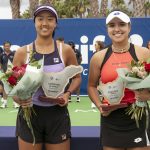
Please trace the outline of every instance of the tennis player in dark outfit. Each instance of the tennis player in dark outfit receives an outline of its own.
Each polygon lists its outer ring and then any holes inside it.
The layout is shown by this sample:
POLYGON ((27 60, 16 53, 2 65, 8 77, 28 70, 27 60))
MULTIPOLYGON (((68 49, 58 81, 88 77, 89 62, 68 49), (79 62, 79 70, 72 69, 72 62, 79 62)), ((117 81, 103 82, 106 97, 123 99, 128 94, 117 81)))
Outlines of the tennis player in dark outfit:
MULTIPOLYGON (((42 86, 34 93, 32 97, 24 102, 18 97, 16 96, 13 97, 16 102, 21 105, 20 111, 19 111, 17 119, 17 133, 19 146, 19 150, 42 150, 42 145, 45 145, 46 150, 70 150, 70 144, 71 130, 70 119, 67 107, 68 99, 71 94, 79 85, 81 81, 81 77, 79 73, 74 77, 70 87, 55 100, 62 99, 64 103, 60 103, 50 98, 45 96, 42 86), (25 121, 21 112, 23 107, 29 107, 33 102, 33 108, 35 112, 32 116, 31 121, 33 128, 35 136, 35 145, 32 144, 33 140, 32 135, 25 121)), ((27 56, 27 52, 33 51, 33 57, 38 60, 44 57, 44 62, 43 71, 47 73, 50 72, 58 72, 63 71, 66 66, 74 65, 78 65, 74 52, 69 45, 63 44, 61 48, 53 38, 56 26, 57 28, 58 16, 56 10, 52 6, 46 5, 42 5, 37 8, 34 13, 34 21, 37 35, 36 39, 32 43, 19 48, 16 52, 13 63, 16 66, 20 66, 26 62, 27 56)))
POLYGON ((150 150, 150 132, 149 126, 146 131, 146 124, 145 120, 147 115, 143 115, 143 119, 139 122, 140 124, 140 128, 137 128, 135 119, 131 119, 130 115, 126 114, 126 108, 137 100, 146 101, 150 99, 150 93, 149 89, 144 89, 141 91, 132 91, 128 89, 120 87, 123 85, 117 83, 117 79, 118 75, 116 71, 117 68, 127 68, 127 64, 128 64, 133 60, 137 61, 140 60, 147 60, 150 56, 150 51, 146 48, 137 46, 132 44, 128 42, 128 39, 131 28, 131 23, 130 19, 128 15, 120 11, 112 11, 106 19, 106 25, 108 34, 113 44, 108 47, 96 53, 93 56, 90 62, 89 78, 88 85, 88 91, 90 98, 95 104, 99 110, 101 114, 101 128, 100 141, 103 147, 103 150, 150 150), (108 84, 118 85, 118 89, 124 89, 120 91, 125 95, 121 99, 121 103, 125 103, 129 105, 122 106, 122 108, 117 108, 115 107, 111 108, 106 104, 102 102, 109 100, 105 98, 101 103, 97 88, 97 83, 99 83, 99 79, 103 83, 103 87, 108 84), (106 109, 107 106, 110 109, 106 109))

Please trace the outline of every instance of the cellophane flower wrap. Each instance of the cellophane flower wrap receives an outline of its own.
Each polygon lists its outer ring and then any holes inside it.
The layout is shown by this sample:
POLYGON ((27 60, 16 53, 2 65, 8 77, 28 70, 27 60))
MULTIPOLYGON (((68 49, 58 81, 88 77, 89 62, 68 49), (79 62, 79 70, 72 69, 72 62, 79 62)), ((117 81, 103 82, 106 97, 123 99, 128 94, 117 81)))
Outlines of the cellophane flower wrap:
MULTIPOLYGON (((32 97, 32 96, 41 85, 42 78, 43 72, 42 74, 43 68, 43 60, 39 60, 41 61, 30 61, 30 63, 29 64, 25 64, 21 66, 9 66, 9 68, 7 72, 5 73, 1 73, 0 77, 3 82, 6 87, 7 85, 7 92, 9 95, 10 96, 17 96, 23 101, 25 101, 32 97)), ((31 118, 34 111, 31 105, 28 107, 22 108, 23 114, 23 116, 27 124, 30 129, 33 136, 33 143, 35 143, 35 138, 31 122, 31 118)))
MULTIPOLYGON (((132 60, 130 64, 128 65, 128 69, 122 68, 117 69, 117 72, 120 78, 122 78, 126 84, 126 88, 127 88, 131 90, 141 90, 146 88, 150 88, 150 59, 146 60, 148 61, 139 61, 137 62, 132 60)), ((135 119, 137 127, 139 128, 139 122, 142 118, 143 114, 147 115, 146 116, 146 129, 148 126, 149 119, 149 115, 148 110, 149 112, 148 102, 146 101, 138 101, 138 98, 132 105, 128 107, 126 113, 129 115, 131 115, 131 119, 135 119)))

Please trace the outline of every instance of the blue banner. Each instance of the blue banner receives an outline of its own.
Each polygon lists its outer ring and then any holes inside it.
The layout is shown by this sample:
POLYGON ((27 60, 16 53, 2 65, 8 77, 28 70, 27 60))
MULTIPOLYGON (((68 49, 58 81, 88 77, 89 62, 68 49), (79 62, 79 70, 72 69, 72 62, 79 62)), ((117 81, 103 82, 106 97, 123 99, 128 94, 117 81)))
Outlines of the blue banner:
MULTIPOLYGON (((105 19, 103 18, 101 19, 59 19, 58 21, 58 25, 55 34, 55 38, 60 37, 64 37, 65 41, 66 42, 71 41, 70 40, 75 42, 76 46, 81 52, 83 61, 82 60, 82 65, 84 69, 82 74, 81 95, 87 95, 87 91, 88 73, 89 63, 94 51, 94 43, 97 39, 98 40, 104 41, 105 45, 111 44, 109 38, 107 34, 107 30, 105 24, 105 19)), ((25 45, 32 42, 35 39, 36 35, 34 24, 33 20, 28 19, 30 20, 0 20, 0 45, 2 45, 4 41, 10 41, 12 44, 11 50, 15 50, 17 47, 25 45)), ((132 18, 131 21, 131 31, 129 39, 132 43, 143 46, 146 46, 147 41, 150 40, 150 18, 132 18)))

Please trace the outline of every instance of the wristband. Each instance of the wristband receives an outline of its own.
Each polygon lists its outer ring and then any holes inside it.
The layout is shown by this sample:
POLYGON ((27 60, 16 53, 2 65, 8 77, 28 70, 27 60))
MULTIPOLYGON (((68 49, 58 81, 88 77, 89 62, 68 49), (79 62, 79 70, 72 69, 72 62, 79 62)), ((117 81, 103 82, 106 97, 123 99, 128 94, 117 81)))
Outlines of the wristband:
POLYGON ((70 97, 72 93, 70 92, 72 91, 67 90, 65 93, 66 93, 68 92, 69 94, 70 97))

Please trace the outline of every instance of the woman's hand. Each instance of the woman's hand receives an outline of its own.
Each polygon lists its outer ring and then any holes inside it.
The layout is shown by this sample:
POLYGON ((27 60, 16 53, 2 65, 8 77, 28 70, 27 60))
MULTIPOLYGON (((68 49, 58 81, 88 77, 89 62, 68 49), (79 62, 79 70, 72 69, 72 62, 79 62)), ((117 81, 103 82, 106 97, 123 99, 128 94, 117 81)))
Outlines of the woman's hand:
POLYGON ((121 103, 117 104, 110 104, 112 105, 104 104, 100 104, 98 108, 103 116, 108 116, 111 112, 120 108, 123 108, 128 107, 128 104, 124 103, 121 103))
POLYGON ((139 89, 141 90, 136 90, 134 91, 135 95, 135 98, 139 101, 145 101, 150 100, 150 90, 148 89, 139 89))
POLYGON ((71 93, 67 92, 65 93, 59 97, 60 99, 59 104, 57 105, 64 106, 68 104, 68 100, 70 96, 70 94, 71 93))
POLYGON ((102 116, 106 116, 105 117, 109 115, 112 111, 111 109, 104 109, 107 108, 108 105, 106 104, 100 104, 98 107, 99 110, 102 116))
POLYGON ((32 98, 26 99, 28 100, 23 100, 16 96, 15 97, 14 95, 13 100, 17 103, 22 107, 24 108, 32 106, 32 98))

